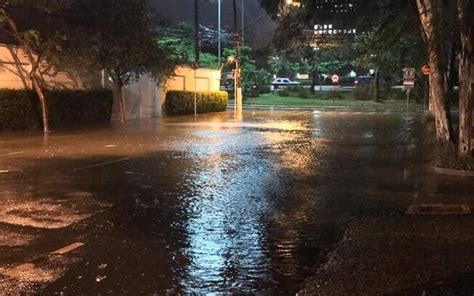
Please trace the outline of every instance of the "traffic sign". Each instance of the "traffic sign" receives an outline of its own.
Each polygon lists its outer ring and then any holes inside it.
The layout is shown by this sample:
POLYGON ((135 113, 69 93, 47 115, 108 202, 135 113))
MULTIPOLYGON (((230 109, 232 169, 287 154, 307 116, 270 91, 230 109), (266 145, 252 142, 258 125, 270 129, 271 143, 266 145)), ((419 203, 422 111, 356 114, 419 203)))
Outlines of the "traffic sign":
POLYGON ((412 89, 414 89, 415 82, 413 81, 415 80, 404 80, 404 84, 403 85, 405 90, 412 89))
POLYGON ((407 90, 413 89, 415 84, 415 69, 413 68, 404 68, 403 71, 403 81, 404 89, 407 90))
POLYGON ((415 69, 413 68, 405 68, 403 69, 404 75, 404 79, 414 79, 415 77, 415 69))
POLYGON ((228 81, 230 79, 234 79, 235 77, 235 69, 232 69, 232 71, 227 73, 226 79, 227 77, 228 81))
POLYGON ((335 74, 331 76, 331 79, 333 84, 337 84, 339 81, 339 76, 336 74, 335 74))
POLYGON ((425 65, 422 67, 422 71, 424 75, 430 75, 430 67, 429 65, 425 65))

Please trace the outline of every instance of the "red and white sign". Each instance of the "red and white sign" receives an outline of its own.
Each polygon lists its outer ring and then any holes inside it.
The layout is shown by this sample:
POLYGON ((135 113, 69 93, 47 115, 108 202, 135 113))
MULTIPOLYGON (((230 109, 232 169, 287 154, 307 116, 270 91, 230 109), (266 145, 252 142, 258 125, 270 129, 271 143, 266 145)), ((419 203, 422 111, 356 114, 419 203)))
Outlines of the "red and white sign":
POLYGON ((415 72, 416 72, 414 68, 404 68, 403 71, 404 75, 404 79, 406 79, 411 80, 415 78, 415 72))
POLYGON ((430 67, 429 65, 425 65, 422 67, 422 71, 424 75, 430 75, 430 67))
POLYGON ((413 89, 415 84, 415 74, 416 70, 413 68, 404 68, 403 71, 403 81, 404 89, 406 90, 413 89))
POLYGON ((234 69, 230 72, 228 72, 226 78, 229 79, 234 79, 235 75, 235 69, 234 69))
POLYGON ((337 84, 339 81, 339 76, 336 74, 335 74, 331 76, 331 79, 333 84, 337 84))

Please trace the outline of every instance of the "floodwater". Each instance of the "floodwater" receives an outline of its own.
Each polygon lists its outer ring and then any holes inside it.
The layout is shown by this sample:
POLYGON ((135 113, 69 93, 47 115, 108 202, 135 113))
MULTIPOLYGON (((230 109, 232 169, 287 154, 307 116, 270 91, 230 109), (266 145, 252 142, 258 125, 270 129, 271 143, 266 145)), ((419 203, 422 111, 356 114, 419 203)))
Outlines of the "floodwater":
POLYGON ((143 294, 186 293, 295 294, 325 259, 326 250, 340 239, 347 218, 354 215, 403 211, 366 198, 368 192, 398 190, 415 198, 424 191, 436 190, 433 184, 428 184, 418 177, 425 173, 426 154, 422 153, 423 131, 420 114, 406 114, 346 112, 319 112, 247 111, 239 119, 228 113, 136 121, 131 121, 126 127, 114 126, 71 132, 58 131, 45 138, 35 135, 2 135, 0 141, 0 181, 0 230, 12 236, 9 242, 17 242, 15 246, 1 245, 0 267, 27 260, 39 260, 39 254, 78 241, 85 244, 48 279, 33 282, 23 291, 49 294, 143 294))

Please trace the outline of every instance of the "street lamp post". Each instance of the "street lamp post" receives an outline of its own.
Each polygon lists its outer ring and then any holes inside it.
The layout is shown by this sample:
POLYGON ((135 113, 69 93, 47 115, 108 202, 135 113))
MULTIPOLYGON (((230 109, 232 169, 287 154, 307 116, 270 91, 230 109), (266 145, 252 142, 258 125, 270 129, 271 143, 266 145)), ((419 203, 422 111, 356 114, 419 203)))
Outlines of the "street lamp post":
POLYGON ((194 77, 194 112, 195 118, 197 115, 197 88, 196 81, 197 83, 196 75, 196 71, 199 66, 199 29, 198 10, 199 6, 198 5, 198 0, 195 0, 194 6, 195 22, 195 59, 192 69, 193 67, 194 77))
POLYGON ((240 34, 238 24, 237 11, 236 0, 233 0, 234 27, 235 35, 236 58, 235 80, 234 93, 235 107, 237 112, 241 112, 242 108, 242 92, 240 74, 240 68, 241 64, 240 57, 241 59, 240 46, 240 34))
POLYGON ((223 0, 218 0, 218 66, 220 69, 221 65, 221 1, 223 0))
POLYGON ((241 0, 241 37, 242 47, 244 44, 244 0, 241 0))

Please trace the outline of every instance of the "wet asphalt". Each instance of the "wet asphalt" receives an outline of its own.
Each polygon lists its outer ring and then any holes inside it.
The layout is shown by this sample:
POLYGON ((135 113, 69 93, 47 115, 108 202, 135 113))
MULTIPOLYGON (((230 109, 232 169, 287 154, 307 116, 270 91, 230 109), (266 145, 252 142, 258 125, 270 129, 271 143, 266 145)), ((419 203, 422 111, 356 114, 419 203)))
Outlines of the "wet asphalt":
POLYGON ((406 208, 366 196, 379 192, 401 192, 408 199, 415 199, 424 194, 453 189, 472 193, 473 184, 455 180, 441 188, 428 168, 431 149, 420 114, 361 112, 316 112, 246 110, 240 119, 229 112, 215 114, 130 121, 126 126, 115 125, 70 131, 56 131, 46 137, 32 133, 0 134, 0 238, 0 286, 7 294, 122 295, 154 295, 184 293, 293 294, 299 291, 325 260, 325 255, 342 237, 348 219, 360 215, 402 215, 406 208), (62 256, 51 255, 50 252, 75 242, 82 242, 83 246, 62 256), (30 271, 7 276, 9 270, 23 263, 32 263, 36 266, 30 271))

